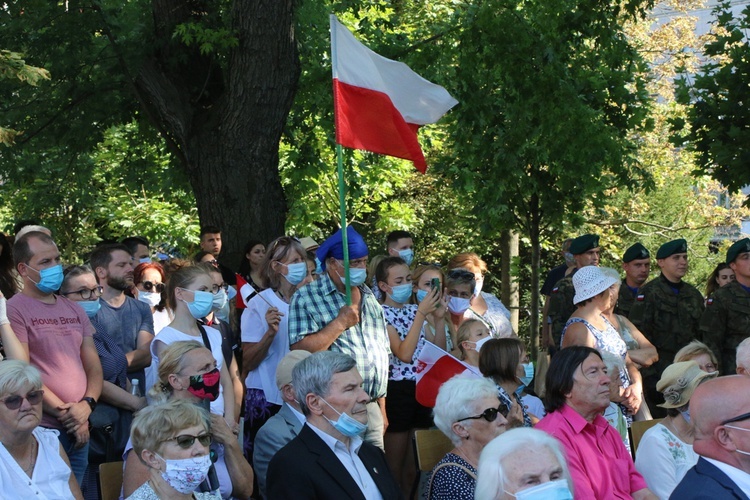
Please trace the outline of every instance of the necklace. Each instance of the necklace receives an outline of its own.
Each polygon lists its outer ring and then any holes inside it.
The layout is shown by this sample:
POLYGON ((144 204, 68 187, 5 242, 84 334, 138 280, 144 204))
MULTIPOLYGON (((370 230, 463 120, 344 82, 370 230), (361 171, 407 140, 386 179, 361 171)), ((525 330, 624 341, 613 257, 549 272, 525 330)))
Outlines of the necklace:
POLYGON ((19 462, 19 464, 25 473, 30 477, 35 465, 36 459, 35 454, 36 440, 33 438, 28 459, 29 463, 27 467, 23 468, 19 462))
POLYGON ((687 444, 692 444, 693 440, 693 436, 689 434, 686 435, 678 430, 674 422, 673 418, 669 417, 670 418, 665 418, 662 422, 679 440, 687 444))

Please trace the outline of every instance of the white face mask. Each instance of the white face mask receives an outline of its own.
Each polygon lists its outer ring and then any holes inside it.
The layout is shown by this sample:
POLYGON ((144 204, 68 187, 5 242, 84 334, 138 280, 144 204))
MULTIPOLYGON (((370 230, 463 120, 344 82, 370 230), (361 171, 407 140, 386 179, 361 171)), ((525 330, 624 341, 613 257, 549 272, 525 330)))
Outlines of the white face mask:
POLYGON ((160 303, 161 299, 161 294, 156 292, 152 292, 138 291, 138 300, 147 304, 152 307, 156 306, 160 303))
MULTIPOLYGON (((750 432, 750 429, 747 429, 736 426, 730 425, 724 425, 724 428, 725 427, 746 432, 750 432)), ((735 451, 741 454, 745 455, 750 456, 750 452, 745 451, 741 450, 737 447, 735 451)))
POLYGON ((157 457, 163 460, 166 464, 166 469, 161 475, 164 480, 173 488, 180 493, 187 494, 193 492, 205 479, 212 464, 209 453, 202 456, 183 459, 165 459, 157 454, 157 457))
POLYGON ((482 346, 488 341, 492 339, 493 338, 489 335, 485 337, 476 342, 475 343, 475 351, 480 352, 482 346))

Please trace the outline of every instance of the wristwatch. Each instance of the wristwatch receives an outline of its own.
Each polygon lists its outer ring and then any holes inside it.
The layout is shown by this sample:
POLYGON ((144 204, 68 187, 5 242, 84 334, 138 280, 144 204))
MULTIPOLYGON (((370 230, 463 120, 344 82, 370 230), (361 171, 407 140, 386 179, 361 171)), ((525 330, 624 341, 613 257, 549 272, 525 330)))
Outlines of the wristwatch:
POLYGON ((90 397, 84 397, 78 402, 85 402, 89 405, 92 412, 93 412, 97 404, 97 402, 94 398, 90 397))

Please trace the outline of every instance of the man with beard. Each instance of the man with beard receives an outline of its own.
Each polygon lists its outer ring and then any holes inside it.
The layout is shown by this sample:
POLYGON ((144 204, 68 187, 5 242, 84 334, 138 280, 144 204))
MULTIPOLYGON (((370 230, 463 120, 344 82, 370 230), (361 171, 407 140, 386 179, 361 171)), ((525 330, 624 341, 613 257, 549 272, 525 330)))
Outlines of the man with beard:
POLYGON ((107 244, 97 247, 91 254, 90 265, 96 275, 98 283, 102 287, 101 308, 91 320, 98 334, 107 334, 125 351, 128 364, 128 376, 131 380, 138 379, 145 393, 145 368, 151 364, 150 344, 154 337, 153 317, 148 305, 126 295, 125 291, 133 285, 133 263, 132 256, 128 248, 121 244, 107 244))

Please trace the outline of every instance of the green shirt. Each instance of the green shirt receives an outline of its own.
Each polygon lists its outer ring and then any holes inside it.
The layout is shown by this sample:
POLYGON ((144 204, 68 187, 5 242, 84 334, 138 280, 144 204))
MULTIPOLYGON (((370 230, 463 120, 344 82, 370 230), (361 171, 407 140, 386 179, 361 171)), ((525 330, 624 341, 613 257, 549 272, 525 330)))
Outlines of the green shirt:
POLYGON ((709 346, 718 359, 718 367, 722 375, 730 375, 736 372, 736 347, 746 338, 750 336, 750 293, 737 282, 731 282, 725 286, 716 290, 706 302, 706 308, 700 319, 700 330, 703 342, 709 346))

